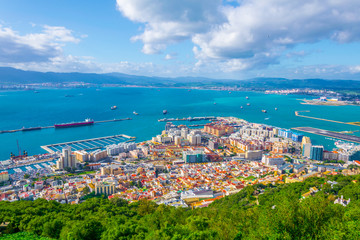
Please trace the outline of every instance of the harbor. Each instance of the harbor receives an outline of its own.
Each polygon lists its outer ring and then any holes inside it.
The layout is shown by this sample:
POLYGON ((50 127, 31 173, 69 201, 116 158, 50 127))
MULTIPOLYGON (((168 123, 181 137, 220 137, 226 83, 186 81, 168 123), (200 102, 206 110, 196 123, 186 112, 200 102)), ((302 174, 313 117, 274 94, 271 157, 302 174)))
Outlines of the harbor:
POLYGON ((67 128, 71 127, 88 126, 94 124, 104 123, 122 121, 129 120, 133 120, 130 118, 126 118, 122 119, 113 119, 109 120, 93 121, 89 122, 89 124, 86 124, 87 123, 86 121, 79 124, 80 123, 71 123, 58 125, 56 124, 52 126, 36 127, 25 128, 10 130, 1 130, 0 133, 11 133, 23 131, 24 132, 28 131, 32 131, 44 129, 53 128, 62 128, 66 127, 67 128), (83 124, 84 122, 85 124, 83 124))
POLYGON ((41 147, 41 148, 50 153, 52 153, 61 152, 62 148, 67 147, 71 147, 74 151, 89 150, 93 150, 105 148, 106 146, 123 142, 126 142, 133 141, 137 138, 133 137, 127 135, 121 134, 120 135, 116 135, 96 138, 80 140, 61 143, 53 144, 42 146, 41 147))

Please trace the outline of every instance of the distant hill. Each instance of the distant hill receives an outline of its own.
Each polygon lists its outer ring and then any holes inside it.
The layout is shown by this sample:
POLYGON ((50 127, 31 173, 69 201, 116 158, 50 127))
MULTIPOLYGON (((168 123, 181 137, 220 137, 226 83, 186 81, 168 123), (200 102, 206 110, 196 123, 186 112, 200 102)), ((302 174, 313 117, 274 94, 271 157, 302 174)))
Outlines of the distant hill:
POLYGON ((228 87, 239 87, 254 90, 288 89, 290 88, 339 89, 360 90, 360 81, 352 80, 335 80, 313 79, 297 79, 275 78, 256 78, 244 80, 222 79, 214 79, 199 77, 180 77, 174 78, 141 76, 118 73, 97 74, 95 73, 65 73, 25 71, 13 68, 5 67, 0 67, 0 85, 42 83, 51 83, 55 84, 60 83, 79 82, 83 82, 91 84, 106 84, 129 85, 164 87, 219 87, 223 86, 228 87))

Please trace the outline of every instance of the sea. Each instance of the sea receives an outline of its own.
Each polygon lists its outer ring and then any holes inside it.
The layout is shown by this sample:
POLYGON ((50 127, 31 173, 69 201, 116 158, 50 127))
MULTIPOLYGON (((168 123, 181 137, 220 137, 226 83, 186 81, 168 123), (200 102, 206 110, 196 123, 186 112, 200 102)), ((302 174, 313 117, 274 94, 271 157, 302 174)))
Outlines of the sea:
MULTIPOLYGON (((18 143, 21 151, 26 150, 30 155, 46 153, 40 146, 45 145, 92 138, 122 134, 136 137, 137 142, 148 140, 160 133, 164 128, 165 123, 157 120, 163 118, 174 118, 212 116, 233 116, 252 122, 266 124, 282 128, 306 127, 312 127, 335 131, 360 131, 360 127, 299 117, 295 116, 295 111, 311 111, 301 114, 316 117, 347 122, 360 121, 360 106, 324 106, 302 105, 300 99, 311 99, 317 96, 285 95, 277 95, 251 92, 204 90, 165 88, 110 88, 42 89, 35 92, 31 90, 25 91, 0 91, 0 130, 20 129, 24 127, 52 126, 55 124, 82 121, 88 118, 96 121, 127 118, 132 118, 132 120, 102 123, 82 127, 59 129, 52 128, 33 131, 0 134, 0 160, 9 159, 11 152, 18 154, 18 143), (117 110, 111 110, 111 106, 117 106, 117 110), (163 115, 163 110, 168 110, 167 115, 163 115), (133 115, 134 110, 140 115, 133 115), (268 113, 262 113, 263 108, 268 113)), ((330 151, 334 146, 335 139, 304 133, 307 136, 311 137, 313 144, 323 144, 330 151)), ((179 124, 189 124, 206 123, 204 122, 173 122, 179 124)), ((353 134, 360 136, 359 132, 353 134)))

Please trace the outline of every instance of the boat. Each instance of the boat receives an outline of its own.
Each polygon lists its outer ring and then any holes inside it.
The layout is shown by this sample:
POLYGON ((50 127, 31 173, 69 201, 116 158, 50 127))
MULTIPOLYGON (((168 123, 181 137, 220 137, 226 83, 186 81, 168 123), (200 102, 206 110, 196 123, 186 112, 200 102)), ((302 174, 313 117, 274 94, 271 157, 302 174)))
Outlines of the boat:
POLYGON ((275 107, 275 111, 279 110, 277 109, 279 108, 275 107))
POLYGON ((260 110, 264 113, 267 113, 267 110, 260 110))
POLYGON ((37 130, 41 130, 41 127, 34 127, 26 128, 24 127, 20 130, 25 131, 30 131, 37 130))
POLYGON ((167 114, 167 110, 163 110, 163 114, 167 114))
POLYGON ((133 111, 134 116, 135 115, 139 115, 140 114, 135 111, 133 111))
POLYGON ((54 127, 57 128, 66 128, 73 127, 84 126, 93 125, 94 123, 94 121, 90 119, 85 119, 85 121, 81 122, 76 122, 60 124, 55 124, 54 127))
POLYGON ((246 99, 249 99, 248 95, 247 97, 246 95, 246 99))
POLYGON ((247 106, 250 106, 250 103, 247 103, 247 106))
POLYGON ((214 106, 215 105, 218 103, 214 102, 214 106))
POLYGON ((239 107, 242 109, 243 109, 243 106, 239 107))
POLYGON ((117 106, 115 105, 111 107, 111 110, 116 110, 117 108, 117 106))

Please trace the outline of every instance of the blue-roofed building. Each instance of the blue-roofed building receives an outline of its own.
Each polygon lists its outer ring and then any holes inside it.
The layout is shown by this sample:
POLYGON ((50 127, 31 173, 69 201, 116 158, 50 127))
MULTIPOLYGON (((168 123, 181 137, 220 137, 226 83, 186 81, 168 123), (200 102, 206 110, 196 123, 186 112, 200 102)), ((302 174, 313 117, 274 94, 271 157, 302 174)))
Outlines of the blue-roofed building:
POLYGON ((298 173, 304 170, 305 170, 305 164, 295 164, 294 163, 293 168, 294 173, 298 173))
POLYGON ((283 129, 279 129, 278 136, 286 138, 291 138, 292 136, 292 132, 289 130, 283 129))
POLYGON ((301 142, 303 137, 303 135, 299 133, 292 133, 292 137, 291 137, 293 141, 297 142, 301 142))

